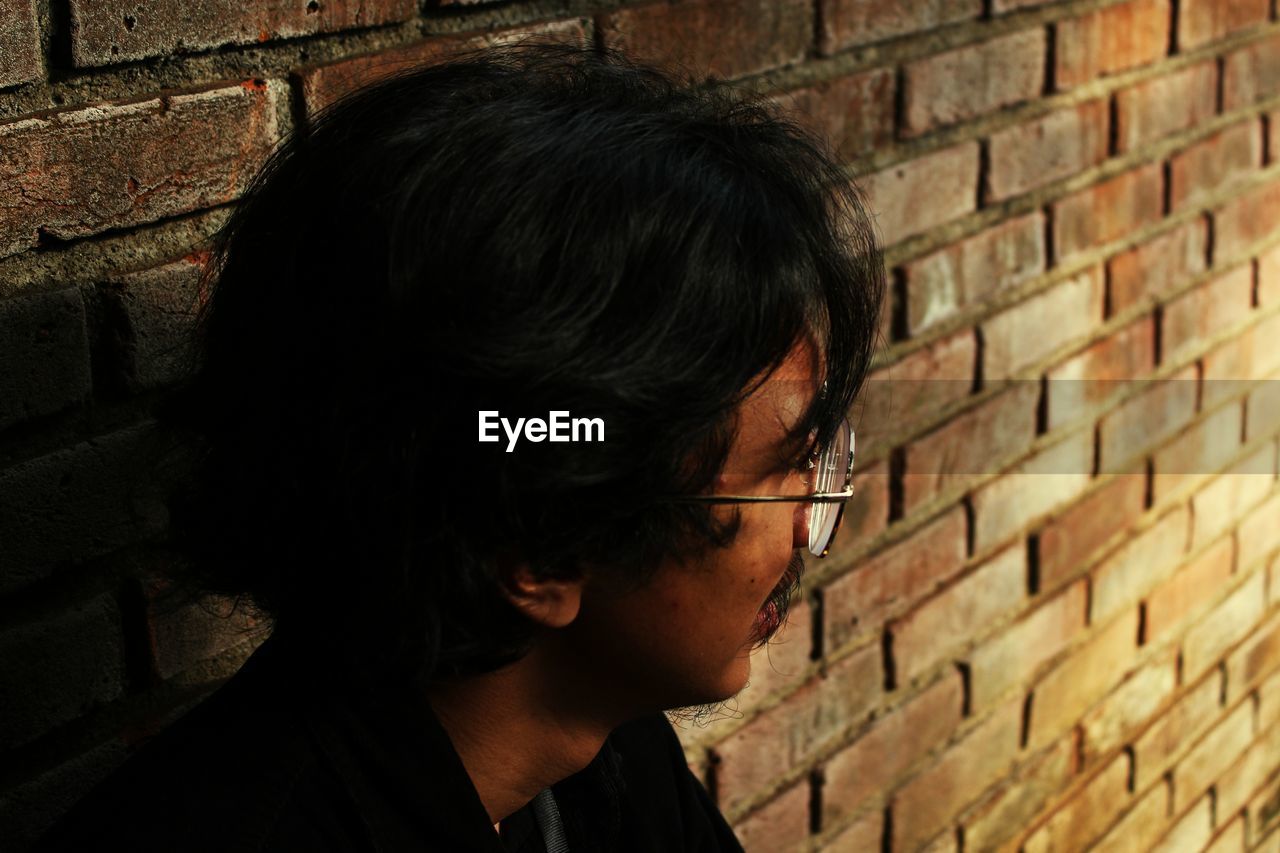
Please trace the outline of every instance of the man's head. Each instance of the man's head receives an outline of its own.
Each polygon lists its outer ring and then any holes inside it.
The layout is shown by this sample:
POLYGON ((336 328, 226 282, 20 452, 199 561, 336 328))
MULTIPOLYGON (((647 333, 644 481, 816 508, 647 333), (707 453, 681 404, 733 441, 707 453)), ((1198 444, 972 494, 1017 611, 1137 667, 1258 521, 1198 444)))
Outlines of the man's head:
POLYGON ((616 55, 563 46, 527 45, 472 54, 386 80, 344 98, 286 141, 261 172, 220 235, 207 272, 210 295, 199 322, 199 367, 160 412, 160 419, 199 440, 198 474, 174 501, 173 530, 197 583, 218 592, 247 594, 276 621, 276 631, 321 654, 339 654, 390 677, 428 680, 494 668, 549 637, 592 642, 593 651, 638 655, 645 627, 716 661, 698 670, 669 647, 654 676, 688 680, 689 701, 704 701, 740 681, 737 647, 749 641, 755 612, 794 561, 807 504, 716 506, 666 501, 664 497, 723 492, 802 493, 795 466, 832 435, 853 401, 869 363, 884 285, 881 261, 857 193, 820 144, 758 100, 730 90, 687 90, 616 55), (560 411, 604 422, 603 442, 479 443, 476 416, 484 410, 514 421, 560 411))

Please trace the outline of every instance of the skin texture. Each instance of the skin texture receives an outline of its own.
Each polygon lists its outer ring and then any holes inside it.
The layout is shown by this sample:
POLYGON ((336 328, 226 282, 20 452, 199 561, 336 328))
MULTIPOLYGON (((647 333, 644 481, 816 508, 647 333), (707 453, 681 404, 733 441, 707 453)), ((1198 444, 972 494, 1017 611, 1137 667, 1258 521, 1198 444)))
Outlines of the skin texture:
MULTIPOLYGON (((510 566, 509 598, 540 627, 529 655, 500 670, 433 687, 428 698, 455 746, 492 820, 499 821, 526 804, 542 789, 582 769, 595 757, 612 728, 645 713, 724 700, 739 692, 748 680, 752 647, 760 638, 752 629, 758 613, 807 542, 808 503, 766 503, 715 507, 726 517, 737 510, 743 517, 739 534, 729 548, 712 550, 693 563, 661 563, 650 582, 638 590, 620 583, 606 571, 571 580, 536 580, 519 563, 510 566)), ((816 391, 820 376, 813 346, 798 345, 771 378, 739 407, 738 431, 713 494, 805 494, 805 476, 785 462, 783 440, 816 391)))

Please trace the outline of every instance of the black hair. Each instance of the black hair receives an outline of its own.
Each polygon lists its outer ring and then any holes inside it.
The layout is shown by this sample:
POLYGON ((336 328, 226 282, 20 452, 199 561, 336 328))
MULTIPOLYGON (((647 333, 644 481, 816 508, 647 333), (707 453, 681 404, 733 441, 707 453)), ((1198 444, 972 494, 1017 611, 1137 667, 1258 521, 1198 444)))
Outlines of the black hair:
POLYGON ((179 579, 193 588, 248 598, 285 635, 320 654, 356 661, 390 678, 423 681, 494 668, 521 655, 532 628, 501 594, 498 561, 519 558, 538 576, 571 576, 588 564, 643 582, 663 558, 684 559, 732 541, 737 524, 718 524, 706 505, 662 502, 661 496, 704 492, 725 463, 739 405, 800 341, 812 339, 822 356, 824 386, 794 430, 803 454, 832 435, 852 404, 870 363, 884 288, 882 260, 858 191, 825 146, 764 98, 726 87, 693 89, 618 53, 545 42, 464 52, 438 64, 402 71, 337 100, 279 144, 217 235, 203 277, 192 371, 161 404, 156 419, 195 448, 194 468, 171 499, 171 543, 184 558, 179 579), (518 416, 560 410, 604 420, 605 442, 483 445, 476 440, 480 409, 518 416))

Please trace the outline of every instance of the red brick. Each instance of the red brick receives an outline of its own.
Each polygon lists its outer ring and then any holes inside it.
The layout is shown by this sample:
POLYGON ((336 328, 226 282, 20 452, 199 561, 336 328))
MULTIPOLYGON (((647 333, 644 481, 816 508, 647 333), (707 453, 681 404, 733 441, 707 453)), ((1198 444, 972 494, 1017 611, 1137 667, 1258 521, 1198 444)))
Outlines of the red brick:
MULTIPOLYGON (((1211 796, 1203 796, 1192 809, 1178 819, 1167 835, 1152 849, 1153 853, 1178 853, 1191 850, 1203 851, 1213 834, 1213 805, 1211 796)), ((1177 789, 1175 781, 1174 793, 1176 797, 1177 789)))
MULTIPOLYGON (((1266 307, 1270 307, 1280 304, 1280 246, 1273 246, 1258 257, 1258 279, 1257 288, 1259 305, 1266 307)), ((1280 123, 1275 126, 1280 130, 1280 123)))
POLYGON ((630 55, 677 69, 691 80, 735 78, 799 62, 806 57, 814 33, 813 4, 801 0, 687 0, 683 2, 661 2, 604 13, 595 18, 603 45, 622 50, 630 55))
POLYGON ((1138 619, 1135 609, 1124 613, 1121 617, 1098 629, 1064 661, 1046 675, 1033 689, 1027 746, 1034 750, 1046 745, 1067 730, 1096 702, 1118 684, 1131 664, 1136 646, 1138 619))
POLYGON ((1094 266, 1070 278, 1061 281, 1028 299, 989 318, 982 325, 983 342, 984 378, 988 380, 1006 379, 1043 360, 1072 342, 1086 337, 1101 322, 1103 313, 1103 279, 1101 266, 1094 266))
POLYGON ((1166 305, 1162 320, 1162 363, 1180 362, 1190 352, 1202 346, 1204 341, 1242 322, 1249 314, 1252 308, 1253 273, 1250 264, 1243 264, 1196 287, 1166 305))
POLYGON ((994 0, 993 9, 994 13, 999 13, 1043 5, 1050 2, 1054 2, 1054 0, 994 0))
POLYGON ((1180 505, 1165 514, 1152 526, 1126 540, 1119 549, 1093 569, 1090 621, 1097 624, 1126 608, 1130 608, 1159 582, 1173 573, 1186 550, 1190 517, 1185 507, 1180 505))
POLYGON ((1233 540, 1228 537, 1222 539, 1152 590, 1146 600, 1145 638, 1148 643, 1158 642, 1172 633, 1174 629, 1201 613, 1210 602, 1215 591, 1225 588, 1232 573, 1234 550, 1233 540))
POLYGON ((867 176, 862 184, 885 246, 891 245, 973 211, 976 205, 979 157, 977 142, 967 142, 904 162, 867 176))
POLYGON ((86 400, 91 388, 90 353, 84 301, 78 288, 37 293, 0 300, 0 326, 5 332, 0 338, 0 363, 5 367, 0 373, 0 429, 25 420, 58 412, 86 400))
POLYGON ((1247 192, 1214 211, 1214 251, 1215 263, 1220 265, 1240 257, 1251 244, 1271 235, 1275 223, 1280 220, 1280 182, 1274 182, 1247 192))
POLYGON ((1176 154, 1170 161, 1170 191, 1172 208, 1176 210, 1186 208, 1215 193, 1223 192, 1249 178, 1262 163, 1262 142, 1261 125, 1255 118, 1228 128, 1176 154))
POLYGON ((1101 473, 1136 473, 1142 466, 1135 467, 1135 456, 1160 443, 1180 430, 1194 418, 1196 406, 1198 375, 1193 364, 1178 373, 1156 382, 1103 417, 1099 424, 1099 468, 1101 473))
POLYGON ((1040 583, 1042 589, 1054 589, 1068 578, 1090 553, 1094 552, 1111 537, 1129 525, 1143 513, 1146 477, 1140 474, 1122 474, 1113 477, 1043 527, 1038 538, 1040 583))
POLYGON ((1066 259, 1095 246, 1111 242, 1160 220, 1163 214, 1163 177, 1160 164, 1150 164, 1117 176, 1068 196, 1054 204, 1054 242, 1059 260, 1066 259))
POLYGON ((863 387, 857 433, 857 454, 875 456, 901 442, 903 436, 914 432, 930 423, 946 408, 971 395, 976 364, 976 341, 972 329, 965 329, 912 352, 893 364, 871 373, 863 387))
POLYGON ((733 828, 740 843, 747 850, 792 851, 807 841, 809 833, 809 805, 811 797, 810 786, 806 780, 801 780, 744 819, 733 828))
POLYGON ((1109 695, 1087 713, 1080 721, 1083 738, 1082 753, 1086 763, 1092 763, 1127 742, 1133 732, 1141 728, 1176 691, 1178 678, 1176 652, 1170 652, 1145 664, 1139 669, 1133 672, 1109 695))
POLYGON ((120 696, 126 687, 119 609, 109 595, 102 595, 39 621, 9 627, 0 637, 0 684, 6 685, 4 726, 0 728, 0 749, 8 750, 21 745, 120 696))
POLYGON ((889 712, 853 743, 833 756, 823 768, 823 826, 833 826, 859 811, 873 796, 890 789, 909 768, 950 736, 962 719, 963 689, 959 672, 952 670, 907 703, 889 712))
POLYGON ((1234 110, 1280 94, 1280 36, 1271 36, 1227 55, 1223 69, 1223 105, 1225 110, 1234 110))
POLYGON ((1172 229, 1144 243, 1113 256, 1108 262, 1109 305, 1112 315, 1121 312, 1143 299, 1160 296, 1174 290, 1207 268, 1208 229, 1206 219, 1195 219, 1172 229))
POLYGON ((1168 0, 1134 0, 1095 10, 1080 17, 1058 22, 1055 83, 1060 91, 1085 83, 1097 77, 1123 71, 1154 62, 1167 54, 1171 13, 1168 0))
POLYGON ((1246 702, 1240 704, 1188 752, 1176 765, 1173 778, 1174 813, 1182 811, 1206 790, 1244 752, 1252 738, 1253 714, 1252 703, 1246 702))
POLYGON ((830 140, 835 151, 841 157, 851 159, 862 155, 892 140, 895 120, 895 75, 892 68, 880 68, 863 73, 848 75, 782 93, 775 98, 781 105, 793 111, 802 122, 830 140))
POLYGON ((912 337, 1001 291, 1014 288, 1042 272, 1046 266, 1045 225, 1043 213, 1038 211, 1003 223, 905 264, 903 270, 906 282, 908 329, 912 337))
POLYGON ((37 245, 41 232, 65 240, 132 226, 220 204, 237 198, 281 135, 287 101, 284 82, 272 80, 260 85, 249 83, 125 104, 108 104, 53 113, 0 125, 0 148, 15 152, 0 162, 0 195, 13 201, 0 208, 0 258, 37 245))
MULTIPOLYGON (((1276 673, 1267 678, 1258 688, 1258 726, 1260 730, 1265 730, 1280 722, 1280 673, 1276 673)), ((1274 572, 1271 580, 1274 584, 1275 579, 1274 572)), ((1272 589, 1276 589, 1273 584, 1272 589)))
POLYGON ((1025 452, 1033 442, 1035 434, 1035 409, 1039 394, 1038 383, 1021 382, 956 417, 939 429, 909 444, 905 449, 905 464, 902 478, 904 511, 909 513, 948 490, 962 485, 985 473, 997 471, 1002 463, 1025 452))
POLYGON ((834 745, 848 730, 856 728, 880 697, 883 680, 880 648, 870 645, 833 665, 826 676, 811 681, 779 705, 756 717, 716 747, 719 763, 717 777, 720 808, 734 821, 738 818, 744 806, 787 774, 811 762, 818 754, 834 745))
POLYGON ((369 85, 387 76, 416 67, 437 63, 457 52, 511 43, 527 39, 585 45, 587 37, 583 19, 573 19, 505 29, 438 36, 380 52, 302 68, 294 72, 300 82, 307 113, 312 116, 346 94, 369 85))
POLYGON ((977 798, 987 787, 1004 773, 1018 751, 1021 720, 1021 702, 1007 702, 939 758, 937 762, 906 784, 895 797, 892 806, 893 849, 915 849, 943 829, 960 809, 977 798))
POLYGON ((1155 841, 1163 835, 1169 823, 1168 812, 1169 792, 1167 783, 1162 780, 1142 795, 1125 816, 1113 826, 1095 847, 1091 848, 1092 853, 1128 853, 1133 850, 1148 850, 1155 841))
POLYGON ((1060 850, 1084 850, 1129 803, 1130 797, 1126 786, 1129 769, 1127 756, 1123 754, 1117 756, 1085 785, 1076 792, 1050 819, 1028 838, 1022 849, 1026 853, 1047 853, 1060 850))
POLYGON ((1042 604, 1028 616, 977 648, 969 655, 971 704, 975 712, 990 707, 1006 690, 1030 677, 1041 665, 1053 657, 1085 629, 1086 584, 1081 581, 1042 604))
POLYGON ((890 624, 889 633, 897 684, 905 684, 915 679, 993 624, 1016 612, 1025 599, 1027 587, 1026 548, 1020 542, 990 559, 932 597, 903 618, 890 624))
POLYGON ((169 54, 206 50, 230 44, 249 44, 401 22, 413 17, 418 12, 416 0, 378 0, 323 2, 313 11, 303 3, 282 4, 268 0, 190 4, 175 0, 150 0, 144 10, 130 0, 70 0, 72 64, 83 67, 111 64, 169 54))
POLYGON ((1275 477, 1275 447, 1269 444, 1234 465, 1194 496, 1192 501, 1194 521, 1191 548, 1197 549, 1206 544, 1233 525, 1249 509, 1263 500, 1273 486, 1275 477))
POLYGON ((1195 0, 1182 0, 1179 10, 1177 41, 1180 51, 1187 51, 1223 38, 1236 32, 1266 22, 1270 14, 1270 0, 1195 0))
POLYGON ((1067 783, 1074 773, 1075 753, 1073 739, 1065 738, 1020 767, 1016 775, 1011 776, 1003 787, 989 802, 979 806, 972 815, 965 818, 964 829, 965 850, 996 850, 1031 821, 1067 783))
POLYGON ((835 851, 871 851, 880 849, 884 831, 884 813, 878 810, 866 814, 840 832, 832 841, 827 849, 835 851))
MULTIPOLYGON (((1262 379, 1280 369, 1280 351, 1273 345, 1280 332, 1280 315, 1273 315, 1249 327, 1239 335, 1230 338, 1202 357, 1202 408, 1210 408, 1218 403, 1232 398, 1239 399, 1255 379, 1262 379)), ((1262 427, 1266 422, 1257 420, 1257 426, 1262 427)), ((1246 433, 1252 437, 1263 433, 1246 433)))
MULTIPOLYGON (((1265 606, 1265 572, 1258 570, 1203 618, 1185 633, 1183 643, 1183 671, 1185 679, 1193 679, 1210 667, 1216 664, 1225 651, 1245 637, 1261 617, 1265 606)), ((1205 594, 1212 596, 1214 591, 1205 590, 1205 594)))
POLYGON ((1043 448, 1008 474, 979 488, 972 496, 973 516, 973 543, 976 551, 981 551, 1016 535, 1020 538, 1025 527, 1036 519, 1075 499, 1090 485, 1094 450, 1093 430, 1081 430, 1049 447, 1043 448))
POLYGON ((1153 500, 1159 503, 1178 490, 1222 470, 1240 446, 1243 427, 1243 413, 1240 404, 1230 404, 1215 411, 1165 446, 1156 451, 1153 457, 1153 500))
MULTIPOLYGON (((1205 848, 1205 853, 1234 853, 1245 849, 1246 821, 1244 816, 1240 815, 1234 820, 1230 822, 1226 828, 1219 831, 1209 846, 1205 848)), ((1215 800, 1215 812, 1222 811, 1215 800)))
POLYGON ((1017 103, 1037 98, 1043 90, 1046 44, 1044 30, 1035 28, 1020 31, 909 63, 904 68, 904 133, 908 136, 920 135, 942 126, 953 124, 1017 103))
POLYGON ((1238 548, 1237 563, 1239 570, 1248 571, 1260 558, 1271 553, 1280 543, 1280 495, 1274 495, 1263 504, 1252 511, 1240 523, 1237 533, 1238 548))
POLYGON ((1221 689, 1221 679, 1216 673, 1193 686, 1157 721, 1142 733, 1133 746, 1135 759, 1134 772, 1134 788, 1141 791, 1161 776, 1168 761, 1176 755, 1214 720, 1219 710, 1221 689))
POLYGON ((819 48, 822 53, 828 55, 855 45, 868 43, 923 30, 931 30, 945 25, 978 17, 982 11, 982 0, 819 0, 819 48))
POLYGON ((998 131, 991 136, 989 143, 989 167, 983 194, 988 202, 1000 201, 1085 170, 1107 159, 1109 107, 1105 99, 1097 99, 1077 106, 1055 111, 1033 121, 998 131))
POLYGON ((886 617, 904 611, 959 571, 966 559, 966 524, 963 508, 956 508, 923 527, 906 540, 878 553, 832 581, 823 589, 823 610, 826 633, 824 647, 828 652, 838 648, 854 636, 878 627, 886 617))
MULTIPOLYGON (((878 535, 886 529, 889 515, 889 467, 886 459, 854 472, 853 484, 854 496, 846 503, 839 530, 831 547, 829 562, 840 562, 844 553, 856 551, 862 544, 878 535)), ((857 439, 858 451, 861 452, 862 440, 860 430, 857 439)))
POLYGON ((1167 75, 1144 81, 1116 93, 1116 126, 1115 133, 1119 153, 1129 152, 1151 142, 1200 125, 1217 114, 1217 62, 1210 61, 1195 65, 1167 75))
POLYGON ((6 5, 6 14, 0 25, 0 89, 44 77, 44 73, 39 36, 37 29, 35 5, 33 0, 15 0, 6 5))
POLYGON ((1264 436, 1273 436, 1280 428, 1280 376, 1274 375, 1249 394, 1246 404, 1246 440, 1251 441, 1264 436))
POLYGON ((1228 701, 1234 701, 1239 698, 1256 683, 1280 668, 1280 616, 1273 616, 1270 620, 1258 627, 1244 643, 1227 657, 1227 676, 1228 701))
POLYGON ((1046 411, 1048 428, 1052 430, 1076 421, 1150 373, 1155 367, 1154 325, 1150 317, 1141 317, 1048 371, 1046 387, 1047 400, 1046 411))
POLYGON ((1280 827, 1280 777, 1268 783, 1262 790, 1252 797, 1246 809, 1250 817, 1250 836, 1253 841, 1263 840, 1261 846, 1255 847, 1252 853, 1280 853, 1280 832, 1275 831, 1280 827))

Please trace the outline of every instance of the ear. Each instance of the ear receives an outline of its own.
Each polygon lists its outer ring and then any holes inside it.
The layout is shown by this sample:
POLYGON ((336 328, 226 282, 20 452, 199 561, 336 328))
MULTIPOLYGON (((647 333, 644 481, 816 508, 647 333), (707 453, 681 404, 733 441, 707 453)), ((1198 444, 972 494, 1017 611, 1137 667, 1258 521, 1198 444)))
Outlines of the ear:
POLYGON ((546 628, 563 628, 573 622, 579 612, 585 578, 581 576, 569 579, 537 578, 526 562, 499 558, 499 569, 503 584, 503 591, 508 601, 534 623, 546 628))

